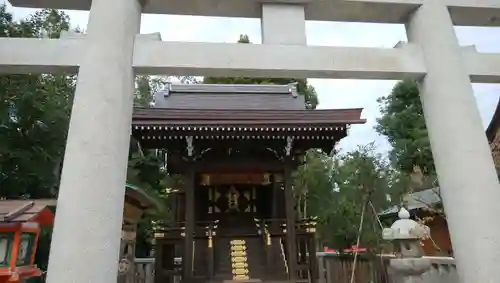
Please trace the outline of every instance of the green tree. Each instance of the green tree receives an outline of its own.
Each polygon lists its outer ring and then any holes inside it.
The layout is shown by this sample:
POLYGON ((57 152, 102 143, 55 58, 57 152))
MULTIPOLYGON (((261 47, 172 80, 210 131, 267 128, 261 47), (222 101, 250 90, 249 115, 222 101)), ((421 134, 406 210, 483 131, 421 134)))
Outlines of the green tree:
POLYGON ((136 76, 135 82, 136 84, 136 88, 134 98, 134 106, 143 107, 149 107, 153 99, 153 93, 151 83, 151 78, 148 76, 136 76))
MULTIPOLYGON (((211 84, 270 84, 283 85, 295 83, 296 85, 297 91, 300 95, 304 95, 305 100, 307 109, 315 109, 318 103, 317 94, 313 86, 309 85, 306 79, 282 78, 261 78, 239 77, 205 77, 202 83, 211 84)), ((251 44, 248 35, 240 35, 240 40, 239 38, 238 43, 247 44, 251 44)))
POLYGON ((381 118, 377 119, 377 124, 374 128, 378 133, 387 137, 392 147, 390 154, 392 161, 397 168, 405 172, 410 174, 414 172, 416 166, 421 170, 424 175, 435 175, 435 170, 434 163, 423 112, 417 83, 412 80, 406 80, 397 83, 390 94, 378 99, 379 107, 382 114, 381 118))
POLYGON ((134 152, 130 155, 127 174, 127 183, 131 184, 138 187, 144 191, 160 205, 156 210, 146 213, 140 221, 137 228, 136 247, 136 257, 148 257, 152 247, 152 242, 154 235, 154 222, 169 220, 170 215, 168 193, 166 189, 170 187, 170 179, 167 173, 164 169, 163 162, 163 155, 155 150, 149 150, 145 152, 134 152))
MULTIPOLYGON (((364 224, 361 236, 361 244, 365 247, 375 248, 379 245, 380 233, 380 226, 376 218, 376 212, 388 207, 390 203, 387 196, 391 191, 388 172, 389 166, 380 155, 375 153, 375 147, 371 144, 366 146, 360 146, 356 150, 336 156, 333 163, 331 175, 332 181, 331 196, 328 200, 324 199, 318 200, 322 208, 318 213, 319 223, 318 231, 323 242, 329 246, 341 249, 356 244, 360 220, 365 203, 369 200, 371 204, 366 206, 364 217, 364 224)), ((325 193, 320 196, 325 199, 325 193)))
MULTIPOLYGON (((0 197, 14 198, 18 197, 33 198, 44 198, 56 196, 65 143, 71 105, 75 84, 75 77, 71 76, 42 74, 29 74, 25 75, 0 75, 0 146, 0 197)), ((65 13, 47 9, 35 13, 26 19, 19 22, 13 22, 11 14, 6 12, 5 4, 0 9, 0 37, 58 37, 60 32, 69 28, 69 18, 65 13)))
POLYGON ((328 156, 320 150, 311 150, 305 153, 303 164, 293 173, 293 178, 294 192, 296 200, 299 217, 306 218, 313 216, 320 217, 325 215, 323 213, 329 211, 333 195, 333 182, 332 177, 333 163, 333 159, 328 156))
MULTIPOLYGON (((378 99, 380 106, 382 117, 378 119, 375 128, 378 133, 387 137, 392 147, 390 154, 392 162, 397 169, 391 172, 393 185, 393 193, 397 195, 401 205, 406 205, 405 201, 409 198, 408 194, 425 189, 432 189, 439 196, 439 186, 436 174, 430 143, 428 135, 417 82, 412 80, 406 80, 397 83, 389 95, 378 99)), ((437 203, 425 203, 422 199, 421 203, 426 206, 424 209, 429 212, 428 216, 417 220, 423 224, 427 224, 435 219, 435 217, 446 217, 441 202, 437 203)))
POLYGON ((141 107, 150 107, 155 93, 165 88, 168 83, 172 78, 184 84, 189 84, 198 83, 195 77, 187 76, 176 76, 172 77, 152 76, 137 76, 135 81, 136 87, 134 99, 134 106, 141 107))

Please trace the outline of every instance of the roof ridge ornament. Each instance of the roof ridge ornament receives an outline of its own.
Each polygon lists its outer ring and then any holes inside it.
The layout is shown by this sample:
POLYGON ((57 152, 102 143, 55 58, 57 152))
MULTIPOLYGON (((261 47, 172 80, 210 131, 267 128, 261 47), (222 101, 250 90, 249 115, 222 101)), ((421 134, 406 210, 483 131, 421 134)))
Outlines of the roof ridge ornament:
POLYGON ((167 81, 163 89, 158 91, 153 95, 153 99, 155 103, 154 105, 156 105, 157 100, 161 99, 162 98, 166 98, 170 96, 171 95, 172 87, 172 83, 167 81), (158 95, 158 99, 157 97, 158 95))
POLYGON ((293 84, 281 84, 283 85, 275 84, 202 84, 191 84, 173 83, 169 83, 169 91, 177 93, 215 93, 238 94, 290 94, 293 90, 293 84))
POLYGON ((299 94, 298 95, 297 88, 298 82, 293 82, 288 84, 290 88, 289 89, 290 92, 294 98, 297 98, 299 94))

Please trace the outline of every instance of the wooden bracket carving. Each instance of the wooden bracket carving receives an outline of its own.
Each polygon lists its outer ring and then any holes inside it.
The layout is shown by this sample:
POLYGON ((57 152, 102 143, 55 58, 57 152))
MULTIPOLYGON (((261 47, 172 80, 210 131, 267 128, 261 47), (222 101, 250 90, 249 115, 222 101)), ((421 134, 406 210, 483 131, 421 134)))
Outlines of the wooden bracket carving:
POLYGON ((288 136, 287 139, 287 143, 285 149, 286 156, 290 156, 291 154, 293 143, 293 139, 295 139, 291 136, 288 136))
POLYGON ((194 156, 193 155, 194 149, 193 140, 193 136, 188 136, 186 137, 187 149, 186 147, 188 155, 190 157, 194 156))

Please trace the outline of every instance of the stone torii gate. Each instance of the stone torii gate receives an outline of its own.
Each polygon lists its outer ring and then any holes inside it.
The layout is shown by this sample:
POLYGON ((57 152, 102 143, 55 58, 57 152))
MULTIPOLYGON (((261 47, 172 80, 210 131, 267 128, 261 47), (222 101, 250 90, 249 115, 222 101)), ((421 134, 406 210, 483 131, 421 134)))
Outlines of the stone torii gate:
POLYGON ((500 278, 500 225, 495 225, 499 211, 500 188, 470 82, 500 82, 500 54, 479 53, 473 48, 459 46, 453 25, 500 26, 500 1, 496 0, 170 0, 9 0, 13 6, 23 7, 91 10, 85 38, 39 39, 0 38, 0 73, 70 72, 79 74, 68 137, 48 272, 48 283, 108 283, 116 281, 128 150, 129 145, 135 74, 201 75, 222 76, 331 78, 354 79, 419 79, 424 111, 442 192, 461 282, 498 282, 500 278), (261 18, 263 44, 244 45, 240 44, 169 42, 138 36, 142 13, 261 18), (394 49, 370 48, 323 47, 306 46, 305 20, 392 23, 406 23, 409 43, 398 44, 394 49))

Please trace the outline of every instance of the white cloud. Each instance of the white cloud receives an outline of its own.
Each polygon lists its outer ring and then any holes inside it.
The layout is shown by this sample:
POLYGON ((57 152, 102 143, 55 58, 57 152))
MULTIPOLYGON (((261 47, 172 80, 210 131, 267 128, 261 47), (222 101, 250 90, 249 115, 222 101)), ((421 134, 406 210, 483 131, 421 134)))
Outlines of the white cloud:
MULTIPOLYGON (((394 81, 327 80, 326 80, 310 79, 311 84, 316 87, 320 101, 320 108, 333 108, 360 107, 364 108, 363 116, 368 122, 364 125, 353 126, 349 136, 340 143, 340 147, 344 150, 350 150, 361 144, 375 142, 379 151, 384 152, 390 148, 385 138, 378 136, 373 129, 376 118, 380 116, 376 102, 377 98, 388 94, 394 85, 394 81)), ((260 21, 255 19, 237 19, 156 15, 143 15, 141 33, 161 32, 163 40, 178 41, 223 42, 233 42, 237 40, 240 34, 248 34, 253 42, 261 43, 260 28, 260 21)), ((379 24, 307 22, 308 44, 313 45, 340 46, 393 47, 398 41, 407 40, 403 25, 379 24)), ((457 29, 457 34, 462 45, 475 45, 478 50, 484 52, 500 52, 500 28, 478 28, 462 27, 457 29)), ((474 89, 479 110, 485 127, 489 123, 500 95, 500 85, 475 84, 474 89)), ((85 28, 88 18, 88 12, 67 11, 71 19, 72 25, 76 27, 85 28)), ((8 5, 9 11, 13 13, 16 19, 24 18, 36 10, 30 9, 14 8, 8 5)))

